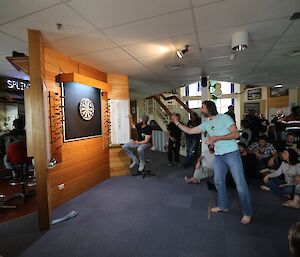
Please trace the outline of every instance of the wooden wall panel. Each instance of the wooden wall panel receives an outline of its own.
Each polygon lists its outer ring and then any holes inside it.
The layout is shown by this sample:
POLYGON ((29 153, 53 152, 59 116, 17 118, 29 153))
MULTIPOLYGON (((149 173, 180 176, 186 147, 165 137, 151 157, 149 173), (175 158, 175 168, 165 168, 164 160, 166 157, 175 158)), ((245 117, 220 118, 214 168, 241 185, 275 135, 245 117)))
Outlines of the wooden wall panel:
POLYGON ((122 146, 117 146, 110 148, 109 154, 110 162, 110 173, 111 177, 117 176, 121 176, 128 175, 130 171, 129 170, 130 160, 126 154, 124 152, 121 147, 122 146))
MULTIPOLYGON (((108 136, 105 127, 107 123, 103 118, 102 120, 103 135, 99 137, 71 142, 64 143, 62 147, 62 162, 57 165, 54 169, 49 170, 52 205, 54 207, 61 205, 69 200, 110 177, 109 167, 108 136), (59 184, 64 184, 64 189, 62 190, 57 189, 59 184)), ((77 73, 99 80, 103 82, 107 82, 107 78, 106 73, 96 70, 60 54, 50 49, 45 48, 45 82, 49 91, 54 92, 58 92, 61 90, 58 83, 55 82, 55 76, 56 76, 62 73, 77 73)), ((107 101, 104 93, 104 101, 102 101, 102 117, 104 117, 105 105, 107 101)))
POLYGON ((39 228, 41 231, 50 229, 51 205, 51 197, 49 183, 49 175, 47 171, 47 166, 48 162, 47 155, 47 144, 48 130, 46 122, 48 113, 47 107, 45 105, 45 95, 43 85, 45 79, 44 60, 44 49, 42 37, 40 31, 30 30, 28 31, 29 53, 29 57, 30 67, 29 65, 30 81, 31 87, 27 91, 25 95, 26 111, 27 136, 28 138, 27 145, 29 150, 28 153, 30 157, 34 157, 36 180, 36 186, 37 204, 39 223, 39 228))
MULTIPOLYGON (((110 163, 110 175, 113 176, 122 176, 127 175, 129 174, 129 170, 128 168, 130 164, 130 160, 128 156, 125 154, 120 146, 114 146, 109 149, 110 163)), ((108 94, 108 99, 126 100, 130 101, 129 96, 129 84, 128 77, 127 75, 115 74, 107 74, 107 83, 111 84, 112 89, 108 94)), ((128 108, 130 109, 130 107, 128 104, 128 108)))
POLYGON ((112 91, 108 93, 108 98, 110 99, 114 99, 125 100, 123 99, 129 100, 129 86, 128 77, 127 75, 115 74, 107 74, 107 83, 109 83, 112 87, 112 91))

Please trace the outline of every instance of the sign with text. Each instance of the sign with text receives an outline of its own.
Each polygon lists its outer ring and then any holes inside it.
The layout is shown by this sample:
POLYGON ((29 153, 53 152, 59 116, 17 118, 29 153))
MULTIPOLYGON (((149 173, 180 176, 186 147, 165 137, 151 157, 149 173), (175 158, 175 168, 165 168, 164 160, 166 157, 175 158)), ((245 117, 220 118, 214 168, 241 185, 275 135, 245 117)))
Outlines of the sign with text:
POLYGON ((14 78, 1 78, 0 81, 1 87, 8 88, 6 89, 11 89, 23 91, 25 89, 30 87, 30 85, 29 81, 25 80, 18 79, 14 78))

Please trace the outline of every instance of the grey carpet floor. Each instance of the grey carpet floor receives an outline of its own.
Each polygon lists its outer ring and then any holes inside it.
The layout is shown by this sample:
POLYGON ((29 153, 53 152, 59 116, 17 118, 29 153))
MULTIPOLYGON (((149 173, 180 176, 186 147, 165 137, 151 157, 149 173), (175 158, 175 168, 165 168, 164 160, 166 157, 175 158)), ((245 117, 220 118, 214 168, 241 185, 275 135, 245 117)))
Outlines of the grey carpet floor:
POLYGON ((144 179, 130 176, 113 178, 109 179, 58 208, 54 212, 54 218, 63 216, 72 210, 76 210, 80 213, 77 217, 54 226, 50 231, 43 233, 37 232, 37 224, 36 215, 32 215, 0 225, 0 253, 5 257, 21 256, 26 257, 140 257, 277 257, 288 256, 287 237, 287 232, 290 226, 300 219, 300 211, 282 207, 280 199, 269 193, 261 192, 258 187, 258 183, 252 183, 250 187, 255 215, 253 223, 247 226, 240 224, 241 213, 236 193, 234 189, 229 190, 231 206, 230 212, 222 214, 215 214, 208 218, 208 206, 214 204, 216 200, 216 193, 207 190, 206 184, 196 185, 186 185, 182 177, 192 174, 192 169, 185 170, 180 167, 167 168, 166 153, 152 152, 150 157, 153 161, 151 169, 159 176, 144 179))

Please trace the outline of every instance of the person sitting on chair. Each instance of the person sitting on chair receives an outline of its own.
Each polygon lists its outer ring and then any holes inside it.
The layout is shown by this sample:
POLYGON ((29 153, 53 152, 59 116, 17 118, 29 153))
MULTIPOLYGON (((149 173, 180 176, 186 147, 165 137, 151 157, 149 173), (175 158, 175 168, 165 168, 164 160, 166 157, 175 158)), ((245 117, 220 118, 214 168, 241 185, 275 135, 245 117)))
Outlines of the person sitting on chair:
POLYGON ((122 148, 131 159, 132 161, 131 165, 129 167, 130 169, 134 168, 138 163, 139 165, 138 171, 141 172, 144 170, 145 164, 145 160, 144 151, 150 148, 152 144, 151 143, 152 131, 150 127, 147 123, 148 123, 149 117, 145 114, 140 117, 140 122, 136 124, 133 123, 131 114, 130 116, 129 114, 129 119, 131 128, 133 128, 137 130, 137 140, 132 140, 128 143, 124 144, 122 148), (137 157, 133 151, 135 149, 137 150, 138 158, 137 157))
POLYGON ((13 121, 13 125, 14 129, 7 133, 2 135, 0 138, 0 152, 2 157, 3 155, 3 161, 6 169, 10 170, 13 168, 11 164, 7 159, 6 151, 9 144, 19 142, 26 142, 25 120, 24 117, 19 117, 21 118, 18 118, 13 121))
POLYGON ((214 146, 215 145, 208 145, 208 150, 204 151, 202 154, 198 159, 197 163, 196 163, 194 172, 193 177, 185 177, 185 180, 187 183, 194 184, 200 183, 201 181, 202 180, 213 177, 213 164, 215 155, 214 146))

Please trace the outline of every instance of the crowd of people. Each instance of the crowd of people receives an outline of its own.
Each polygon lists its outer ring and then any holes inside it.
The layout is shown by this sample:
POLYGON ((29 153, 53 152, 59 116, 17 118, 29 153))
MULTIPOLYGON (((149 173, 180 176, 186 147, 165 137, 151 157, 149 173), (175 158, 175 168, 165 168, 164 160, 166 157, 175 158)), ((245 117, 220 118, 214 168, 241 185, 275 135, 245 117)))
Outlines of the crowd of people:
MULTIPOLYGON (((187 183, 198 184, 204 181, 213 185, 209 186, 216 189, 218 194, 218 205, 210 210, 214 212, 228 211, 229 206, 226 189, 230 180, 237 190, 243 215, 241 222, 245 224, 250 223, 252 216, 252 210, 248 186, 249 182, 254 179, 260 181, 262 190, 276 194, 283 197, 283 205, 295 208, 300 208, 300 191, 299 134, 295 135, 293 131, 300 132, 300 106, 293 107, 291 116, 284 116, 282 111, 278 111, 276 116, 270 123, 263 115, 259 115, 251 109, 241 122, 241 131, 237 130, 233 106, 229 106, 228 111, 224 114, 219 114, 213 101, 204 101, 200 112, 206 120, 202 122, 197 113, 192 113, 186 126, 182 124, 180 114, 174 114, 167 128, 169 136, 168 145, 168 166, 181 165, 179 155, 181 145, 186 144, 187 151, 184 168, 194 164, 194 171, 193 176, 184 178, 187 183), (197 154, 202 133, 207 133, 208 138, 205 143, 208 147, 202 150, 202 155, 197 154)), ((138 124, 133 124, 130 117, 131 126, 137 130, 138 140, 129 142, 122 147, 132 160, 131 168, 139 164, 138 172, 142 172, 145 166, 144 151, 151 147, 151 127, 147 124, 149 119, 148 115, 143 115, 138 124), (136 148, 138 157, 134 153, 136 148)))

